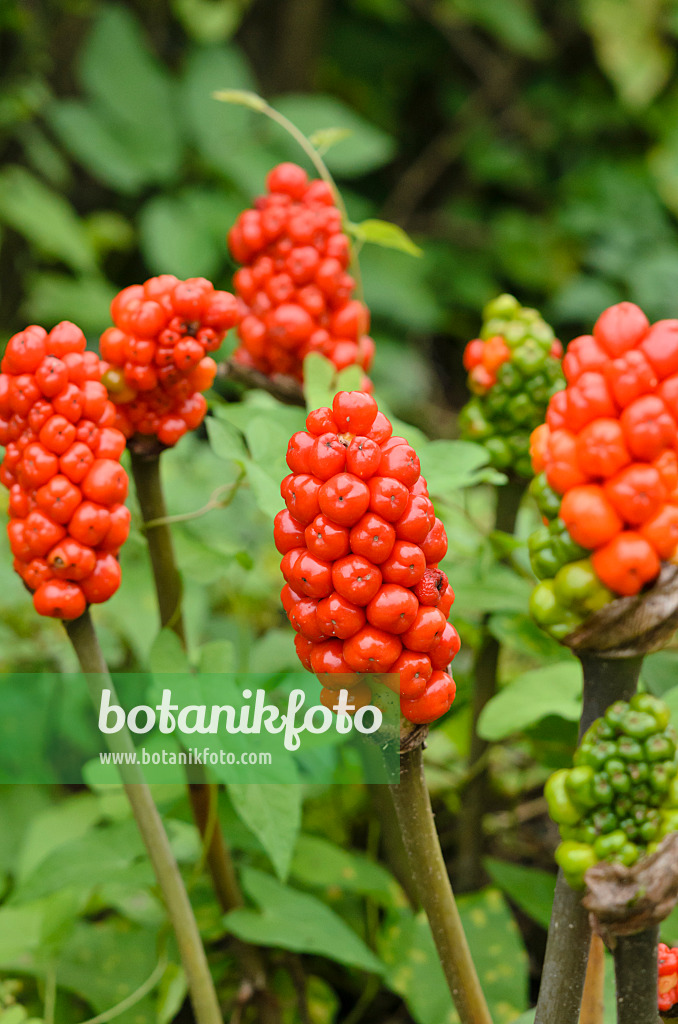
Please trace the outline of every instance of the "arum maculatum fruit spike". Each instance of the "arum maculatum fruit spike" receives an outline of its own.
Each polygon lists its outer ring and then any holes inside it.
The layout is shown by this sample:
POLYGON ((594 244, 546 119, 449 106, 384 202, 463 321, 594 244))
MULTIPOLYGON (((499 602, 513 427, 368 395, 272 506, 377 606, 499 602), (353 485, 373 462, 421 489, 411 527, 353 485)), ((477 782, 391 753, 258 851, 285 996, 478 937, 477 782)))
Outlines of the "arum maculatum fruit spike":
POLYGON ((658 948, 658 1008, 660 1012, 665 1012, 671 1009, 678 1001, 678 948, 672 948, 663 943, 659 943, 658 948))
POLYGON ((102 365, 96 353, 87 351, 84 334, 74 323, 61 322, 48 333, 40 326, 30 326, 9 340, 0 368, 0 443, 6 449, 0 470, 0 480, 9 490, 9 540, 14 559, 14 567, 32 594, 37 613, 66 620, 76 619, 84 613, 88 604, 107 601, 119 587, 121 576, 117 555, 129 532, 130 514, 124 503, 128 489, 128 477, 119 460, 125 446, 125 437, 115 426, 116 414, 102 381, 102 365))
POLYGON ((221 347, 226 332, 237 324, 239 317, 237 301, 231 293, 217 290, 203 277, 181 281, 170 274, 148 279, 143 285, 133 285, 120 292, 111 304, 111 314, 115 325, 104 332, 100 341, 100 352, 105 365, 103 380, 117 409, 116 425, 129 438, 136 434, 156 437, 165 447, 173 446, 185 432, 198 428, 205 415, 208 405, 202 393, 210 387, 216 374, 216 362, 207 354, 221 347))
POLYGON ((543 581, 533 595, 533 613, 540 624, 560 639, 579 625, 591 613, 616 596, 633 596, 656 580, 663 561, 674 561, 678 544, 678 320, 662 320, 651 326, 642 311, 632 303, 621 303, 603 312, 590 335, 577 338, 570 344, 562 363, 568 386, 551 399, 544 423, 533 432, 531 448, 535 478, 530 487, 546 524, 530 541, 533 569, 543 581), (573 576, 583 589, 570 590, 573 576), (590 582, 584 585, 582 572, 585 565, 590 582), (580 568, 572 573, 567 563, 577 562, 580 568))
POLYGON ((617 701, 589 727, 575 753, 572 768, 558 770, 548 780, 545 790, 550 816, 559 825, 562 840, 555 853, 556 860, 572 888, 583 888, 585 872, 599 861, 617 861, 629 867, 645 854, 654 852, 663 837, 678 828, 678 787, 675 731, 669 723, 669 709, 663 702, 648 694, 636 694, 629 702, 617 701))
POLYGON ((274 541, 282 557, 281 569, 286 582, 280 598, 297 635, 294 642, 301 662, 323 685, 321 701, 332 708, 338 689, 349 686, 354 707, 369 703, 371 692, 364 678, 374 673, 398 675, 402 715, 412 723, 422 724, 434 721, 448 710, 457 691, 448 667, 461 646, 457 631, 447 619, 455 595, 445 573, 437 566, 447 553, 447 538, 442 522, 436 517, 416 453, 403 437, 392 436, 392 425, 365 392, 339 392, 330 408, 316 409, 308 414, 305 431, 296 432, 289 441, 287 460, 291 473, 282 481, 281 492, 287 507, 275 516, 274 541))
MULTIPOLYGON (((355 282, 348 272, 350 248, 330 186, 322 180, 310 180, 304 170, 293 163, 284 163, 274 168, 266 178, 267 194, 256 199, 253 208, 242 212, 229 234, 230 253, 242 266, 234 275, 234 286, 241 305, 242 318, 238 330, 240 344, 232 358, 267 375, 284 374, 302 381, 304 357, 311 352, 320 352, 340 370, 354 364, 369 372, 374 353, 374 343, 369 334, 369 313, 364 303, 352 298, 355 282)), ((369 380, 364 377, 363 390, 372 390, 369 380)))
POLYGON ((460 422, 463 438, 484 444, 491 456, 492 464, 499 469, 512 469, 521 476, 529 478, 532 474, 529 452, 530 433, 543 421, 549 400, 564 384, 560 362, 563 348, 551 329, 535 309, 523 308, 513 296, 504 294, 489 303, 484 310, 480 337, 469 342, 464 352, 464 365, 468 372, 468 385, 474 396, 461 411, 460 422))

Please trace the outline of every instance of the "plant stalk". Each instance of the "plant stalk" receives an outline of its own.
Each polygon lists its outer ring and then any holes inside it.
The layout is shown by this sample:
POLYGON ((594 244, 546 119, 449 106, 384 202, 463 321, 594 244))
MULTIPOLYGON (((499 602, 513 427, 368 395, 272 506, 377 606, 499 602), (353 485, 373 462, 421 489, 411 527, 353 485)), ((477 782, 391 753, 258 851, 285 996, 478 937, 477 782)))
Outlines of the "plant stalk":
POLYGON ((405 846, 421 904, 426 912, 440 959, 456 1009, 463 1024, 491 1024, 491 1018, 469 949, 441 850, 425 779, 421 745, 401 754, 401 775, 399 784, 390 786, 405 846))
MULTIPOLYGON (((200 1024, 222 1024, 221 1012, 202 941, 189 899, 160 816, 140 767, 135 764, 120 764, 119 768, 125 791, 164 899, 168 915, 176 936, 196 1021, 200 1024)), ((103 689, 109 689, 114 702, 118 703, 114 685, 100 649, 88 609, 79 619, 64 624, 86 680, 95 709, 99 710, 103 689)), ((129 730, 125 727, 119 732, 105 735, 111 753, 131 755, 135 749, 129 730)))
POLYGON ((592 933, 580 1014, 578 1024, 603 1024, 604 1012, 604 984, 605 962, 605 949, 601 936, 592 933))
POLYGON ((165 520, 167 513, 160 477, 160 454, 156 451, 146 453, 130 448, 132 471, 136 492, 144 524, 151 562, 162 627, 172 629, 185 647, 186 642, 183 618, 181 607, 182 589, 181 577, 177 569, 170 526, 165 520))
POLYGON ((659 927, 655 926, 640 933, 617 937, 617 943, 613 953, 615 966, 617 1017, 617 1024, 658 1024, 659 1020, 657 997, 657 948, 659 937, 659 927))
MULTIPOLYGON (((160 460, 161 451, 153 450, 144 453, 131 447, 132 471, 148 544, 162 627, 172 629, 186 648, 186 641, 182 607, 182 591, 181 578, 177 566, 161 481, 160 460)), ((243 906, 244 902, 229 850, 218 822, 209 812, 218 802, 218 786, 209 781, 203 765, 191 765, 187 787, 192 814, 206 851, 206 862, 217 899, 223 911, 227 912, 243 906)), ((261 1024, 278 1024, 279 1018, 275 1005, 267 990, 265 966, 258 950, 252 946, 234 938, 234 947, 258 1005, 261 1024)))
MULTIPOLYGON (((578 1024, 586 973, 591 936, 588 914, 581 904, 581 894, 572 890, 559 870, 557 880, 541 983, 534 1024, 578 1024)), ((597 657, 588 652, 579 655, 583 670, 583 705, 579 731, 579 740, 593 722, 617 699, 629 700, 635 692, 643 657, 629 658, 597 657)))
MULTIPOLYGON (((470 780, 464 790, 461 810, 458 822, 458 854, 455 877, 460 891, 466 891, 478 889, 485 881, 482 863, 483 839, 482 821, 488 804, 487 796, 488 782, 487 770, 472 771, 487 754, 489 743, 478 735, 477 724, 484 707, 496 693, 500 644, 489 631, 489 614, 483 618, 480 642, 475 660, 471 731, 468 770, 471 774, 470 780)), ((525 488, 524 480, 511 476, 507 484, 497 489, 497 501, 495 517, 495 529, 513 535, 518 512, 525 488)))

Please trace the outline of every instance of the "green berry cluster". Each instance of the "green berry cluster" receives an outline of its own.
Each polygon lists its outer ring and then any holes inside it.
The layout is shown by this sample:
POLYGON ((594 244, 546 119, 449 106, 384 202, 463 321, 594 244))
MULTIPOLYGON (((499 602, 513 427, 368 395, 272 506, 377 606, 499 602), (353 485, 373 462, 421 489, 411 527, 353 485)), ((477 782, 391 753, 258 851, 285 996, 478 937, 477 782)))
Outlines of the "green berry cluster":
POLYGON ((579 626, 588 616, 604 607, 615 596, 599 580, 587 551, 573 541, 565 524, 559 514, 561 498, 548 484, 545 474, 541 473, 530 482, 529 491, 546 523, 531 534, 528 541, 531 565, 534 573, 541 582, 533 590, 530 600, 530 611, 537 624, 557 640, 562 640, 579 626))
POLYGON ((512 295, 502 294, 485 307, 480 337, 469 342, 464 352, 464 365, 468 372, 468 385, 474 396, 460 413, 460 425, 463 438, 481 443, 487 448, 493 465, 499 469, 511 469, 528 479, 532 474, 529 452, 530 434, 543 421, 550 397, 565 386, 561 366, 562 348, 553 331, 536 310, 524 307, 512 295))
POLYGON ((630 866, 647 853, 653 852, 663 837, 678 828, 678 766, 675 730, 669 724, 669 709, 663 702, 648 694, 636 694, 629 702, 617 701, 586 732, 574 756, 572 768, 557 771, 547 781, 545 792, 551 818, 559 825, 562 840, 554 856, 572 888, 583 888, 585 871, 600 861, 615 861, 630 866))

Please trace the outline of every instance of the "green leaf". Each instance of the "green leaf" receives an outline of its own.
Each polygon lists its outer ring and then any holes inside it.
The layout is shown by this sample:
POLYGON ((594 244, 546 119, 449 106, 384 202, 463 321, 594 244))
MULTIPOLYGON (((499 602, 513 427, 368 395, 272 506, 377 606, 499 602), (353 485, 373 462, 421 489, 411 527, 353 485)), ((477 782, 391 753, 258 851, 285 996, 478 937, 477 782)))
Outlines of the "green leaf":
POLYGON ((496 741, 523 730, 550 715, 556 715, 570 721, 577 721, 581 712, 582 677, 580 664, 573 659, 542 668, 532 670, 517 677, 490 700, 481 713, 478 724, 478 735, 489 741, 496 741))
POLYGON ((149 667, 154 674, 159 673, 175 672, 188 673, 190 668, 185 650, 178 636, 170 628, 163 628, 153 642, 149 656, 149 667))
POLYGON ((211 276, 219 264, 222 254, 214 241, 197 220, 189 205, 178 198, 162 195, 158 195, 145 204, 139 217, 140 244, 147 264, 154 273, 161 274, 171 272, 182 279, 192 276, 211 276))
POLYGON ((506 566, 494 563, 490 567, 469 563, 461 563, 451 568, 451 577, 454 581, 454 589, 457 596, 457 606, 464 609, 465 614, 484 614, 497 611, 507 611, 523 613, 528 604, 533 585, 529 580, 517 575, 515 571, 506 566))
POLYGON ((451 10, 452 17, 458 18, 460 14, 494 36, 500 43, 519 54, 534 58, 542 57, 549 52, 549 38, 539 23, 532 3, 528 0, 452 0, 447 0, 444 6, 451 10))
POLYGON ((147 173, 147 180, 168 181, 177 170, 181 156, 181 144, 177 119, 167 113, 174 108, 173 84, 166 70, 151 53, 138 20, 122 6, 102 6, 81 54, 78 71, 81 82, 98 109, 105 113, 105 119, 121 136, 147 173))
MULTIPOLYGON (((135 926, 114 917, 93 923, 79 923, 72 937, 62 951, 55 964, 59 986, 78 994, 98 1013, 104 1012, 131 995, 149 978, 157 964, 157 934, 155 930, 135 926)), ((156 1024, 155 1000, 149 995, 115 1018, 118 1024, 156 1024)))
POLYGON ((85 229, 74 210, 64 197, 54 192, 28 171, 17 165, 7 165, 0 173, 0 219, 25 237, 45 256, 61 261, 77 271, 92 272, 96 266, 95 254, 85 229))
POLYGON ((341 128, 327 128, 313 132, 309 138, 312 145, 322 154, 326 153, 329 149, 346 139, 351 137, 352 133, 351 129, 341 128))
MULTIPOLYGON (((457 903, 473 959, 494 1020, 498 1024, 509 1024, 527 1004, 527 959, 515 923, 501 894, 492 888, 471 895, 458 897, 457 903)), ((380 937, 379 950, 387 966, 387 985, 404 998, 416 1024, 458 1024, 459 1018, 454 1008, 426 918, 423 913, 414 916, 409 909, 388 917, 380 937)))
POLYGON ((556 879, 555 875, 535 868, 485 857, 483 863, 494 883, 518 906, 530 917, 546 930, 549 925, 556 879))
POLYGON ((246 909, 232 911, 224 917, 224 922, 228 930, 247 942, 317 955, 366 971, 382 974, 383 966, 358 935, 349 928, 341 918, 315 897, 288 888, 270 876, 250 868, 242 872, 242 884, 246 894, 259 906, 259 912, 246 909))
POLYGON ((465 441, 436 440, 426 444, 418 451, 422 473, 427 482, 429 492, 433 498, 443 498, 452 496, 458 490, 488 481, 488 473, 492 482, 497 482, 497 477, 503 481, 503 476, 489 467, 489 454, 483 446, 465 441))
POLYGON ((324 407, 331 407, 334 394, 333 385, 336 372, 335 368, 330 361, 318 353, 309 353, 304 360, 304 393, 307 409, 311 410, 324 407))
POLYGON ((302 790, 300 786, 291 785, 251 784, 245 785, 229 784, 227 788, 230 799, 239 817, 257 837, 266 851, 279 878, 284 881, 288 874, 292 855, 300 831, 301 823, 302 790))
POLYGON ((37 866, 18 886, 11 897, 13 905, 37 899, 61 889, 72 888, 87 891, 116 874, 120 877, 121 873, 143 854, 143 847, 133 822, 128 821, 103 829, 92 830, 69 843, 61 845, 41 861, 37 866))
POLYGON ((275 479, 258 464, 247 458, 245 464, 247 478, 258 507, 264 514, 273 519, 281 508, 280 483, 281 478, 275 479))
POLYGON ((490 617, 489 628, 491 633, 500 643, 519 653, 532 655, 541 662, 556 662, 572 659, 569 650, 545 633, 532 619, 529 615, 521 613, 495 613, 490 617))
POLYGON ((98 335, 110 324, 110 304, 116 293, 116 288, 101 277, 85 277, 75 278, 61 273, 36 273, 29 277, 26 299, 22 305, 22 312, 32 322, 49 324, 67 320, 75 322, 87 333, 98 335))
POLYGON ((372 243, 387 248, 398 250, 416 257, 423 257, 423 250, 416 245, 403 229, 397 225, 389 222, 377 219, 368 219, 356 224, 349 224, 349 232, 359 241, 372 243))
POLYGON ((99 181, 121 192, 132 194, 139 192, 147 181, 148 175, 143 162, 137 159, 135 149, 138 145, 135 139, 129 141, 124 130, 115 131, 110 123, 98 112, 82 102, 73 100, 60 100, 52 103, 47 110, 47 118, 66 149, 79 162, 99 181))
POLYGON ((247 5, 236 4, 231 0, 172 0, 172 9, 190 35, 198 42, 207 43, 220 42, 232 36, 237 29, 247 9, 247 5))
POLYGON ((675 687, 678 676, 678 651, 666 649, 646 656, 643 661, 641 672, 641 677, 653 694, 657 696, 663 697, 665 693, 675 687))
POLYGON ((392 159, 395 149, 395 143, 389 136, 346 105, 332 96, 316 94, 288 94, 275 99, 273 106, 291 121, 308 137, 324 129, 328 124, 351 133, 351 144, 333 149, 327 154, 325 162, 332 173, 345 178, 358 177, 387 163, 392 159))
POLYGON ((201 646, 198 652, 198 665, 200 673, 225 673, 234 671, 236 659, 234 645, 229 641, 212 641, 201 646))
POLYGON ((187 995, 187 984, 185 974, 182 967, 175 963, 169 963, 161 979, 158 989, 156 1013, 157 1013, 157 1024, 170 1024, 178 1015, 187 995))
POLYGON ((209 441, 214 453, 225 460, 243 463, 247 456, 247 451, 242 434, 237 428, 221 418, 209 417, 205 421, 209 441))
POLYGON ((203 160, 218 171, 238 182, 246 193, 251 192, 253 180, 263 180, 272 162, 264 147, 255 145, 251 135, 252 117, 248 110, 226 103, 217 103, 210 99, 216 91, 229 87, 240 87, 245 91, 251 90, 255 83, 251 72, 240 50, 233 45, 195 47, 189 51, 181 82, 181 107, 185 128, 203 160), (253 156, 249 178, 243 172, 243 160, 253 156))
POLYGON ((84 793, 48 807, 41 813, 32 818, 24 837, 16 868, 17 878, 21 881, 31 875, 43 861, 61 846, 74 842, 86 835, 100 817, 100 808, 95 796, 84 793))
POLYGON ((675 63, 675 51, 662 39, 663 0, 585 0, 580 6, 584 22, 591 32, 600 62, 612 80, 620 96, 630 107, 643 108, 655 98, 668 80, 675 63))
POLYGON ((301 835, 297 843, 291 865, 291 876, 306 886, 330 889, 338 887, 346 891, 365 895, 385 906, 393 906, 402 898, 397 883, 385 868, 364 856, 353 853, 317 836, 301 835))

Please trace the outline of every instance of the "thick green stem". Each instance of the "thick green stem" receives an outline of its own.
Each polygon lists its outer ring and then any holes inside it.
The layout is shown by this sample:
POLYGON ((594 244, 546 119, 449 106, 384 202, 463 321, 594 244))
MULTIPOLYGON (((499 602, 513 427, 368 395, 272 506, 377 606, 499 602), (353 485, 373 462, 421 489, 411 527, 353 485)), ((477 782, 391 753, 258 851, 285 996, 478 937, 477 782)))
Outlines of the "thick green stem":
MULTIPOLYGON (((119 765, 124 788, 163 896, 169 918, 175 933, 197 1024, 223 1024, 217 997, 201 938, 185 886, 174 857, 162 821, 140 767, 133 763, 119 765)), ((119 703, 115 689, 99 646, 89 613, 87 610, 79 619, 66 623, 65 627, 86 678, 95 709, 99 709, 104 688, 110 690, 113 703, 119 703)), ((109 748, 114 753, 133 756, 135 747, 129 733, 124 726, 122 731, 105 735, 109 748)))
MULTIPOLYGON (((489 631, 489 615, 485 615, 482 624, 480 641, 475 661, 469 763, 470 780, 464 791, 461 811, 458 823, 458 855, 456 869, 457 885, 463 891, 478 889, 483 884, 484 878, 482 856, 484 838, 482 824, 487 805, 488 776, 486 770, 473 771, 474 767, 485 757, 489 744, 478 735, 477 724, 483 709, 497 691, 498 664, 500 649, 499 643, 489 631)), ((498 489, 495 522, 496 529, 513 535, 519 508, 525 488, 525 482, 519 478, 511 477, 506 485, 498 489)))
POLYGON ((410 869, 409 859, 405 848, 399 822, 392 800, 386 786, 378 784, 367 785, 370 799, 381 830, 380 840, 382 849, 392 873, 403 889, 411 905, 415 908, 419 908, 419 898, 410 869))
POLYGON ((659 927, 657 926, 637 934, 618 937, 614 953, 616 986, 617 1024, 658 1024, 659 1020, 657 1001, 657 948, 659 937, 659 927))
POLYGON ((150 556, 162 627, 172 629, 184 644, 185 633, 181 607, 182 585, 175 558, 170 526, 164 521, 167 515, 160 475, 160 456, 158 452, 146 453, 131 448, 132 470, 136 492, 143 519, 145 530, 150 556))
POLYGON ((401 772, 400 783, 390 787, 411 869, 421 904, 426 912, 440 959, 456 1009, 463 1024, 491 1024, 491 1018, 470 953, 439 842, 424 774, 422 751, 420 746, 401 755, 401 772))
MULTIPOLYGON (((588 958, 591 935, 587 912, 581 905, 581 894, 572 890, 559 871, 556 887, 541 984, 534 1024, 577 1024, 579 1016, 588 958)), ((588 653, 580 655, 584 675, 583 704, 579 733, 580 738, 595 719, 601 716, 609 705, 619 699, 629 700, 636 689, 642 658, 600 658, 588 653)))

